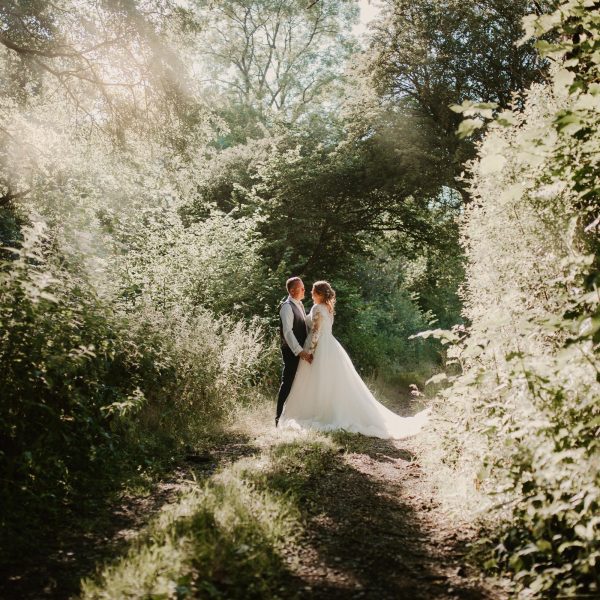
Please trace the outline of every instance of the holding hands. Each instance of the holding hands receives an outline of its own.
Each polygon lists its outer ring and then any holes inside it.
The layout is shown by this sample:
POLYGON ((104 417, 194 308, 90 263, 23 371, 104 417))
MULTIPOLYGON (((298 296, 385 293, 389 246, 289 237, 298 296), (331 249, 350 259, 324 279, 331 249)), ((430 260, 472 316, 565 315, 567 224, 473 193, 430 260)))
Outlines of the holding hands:
POLYGON ((310 353, 306 351, 301 351, 298 356, 303 360, 307 361, 310 365, 313 361, 313 354, 310 353))

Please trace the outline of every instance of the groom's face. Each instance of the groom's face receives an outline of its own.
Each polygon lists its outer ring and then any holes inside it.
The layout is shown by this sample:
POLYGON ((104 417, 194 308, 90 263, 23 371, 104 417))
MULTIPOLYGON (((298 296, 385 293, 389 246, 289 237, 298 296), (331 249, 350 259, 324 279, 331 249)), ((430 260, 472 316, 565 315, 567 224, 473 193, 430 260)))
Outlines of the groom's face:
POLYGON ((304 298, 305 294, 305 288, 303 282, 299 282, 292 290, 290 294, 295 300, 301 300, 304 298))

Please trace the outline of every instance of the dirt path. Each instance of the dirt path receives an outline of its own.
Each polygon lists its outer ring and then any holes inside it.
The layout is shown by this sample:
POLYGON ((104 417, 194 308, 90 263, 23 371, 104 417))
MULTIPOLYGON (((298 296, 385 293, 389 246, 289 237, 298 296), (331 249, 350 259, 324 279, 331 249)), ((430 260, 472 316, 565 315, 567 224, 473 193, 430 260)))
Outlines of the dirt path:
MULTIPOLYGON (((418 462, 419 447, 416 440, 390 441, 356 435, 334 434, 332 438, 343 446, 327 476, 310 482, 303 511, 306 532, 297 548, 290 550, 285 557, 296 583, 281 591, 283 599, 297 594, 299 598, 316 599, 438 600, 463 599, 502 600, 508 598, 507 587, 487 577, 467 561, 468 545, 477 539, 478 532, 475 526, 450 516, 439 503, 418 462)), ((424 408, 414 404, 408 391, 387 389, 385 404, 396 413, 408 416, 424 408)))
MULTIPOLYGON (((409 440, 394 442, 355 435, 333 434, 333 439, 340 449, 329 464, 325 476, 306 478, 300 510, 304 531, 299 542, 285 549, 283 559, 289 578, 273 597, 309 599, 446 600, 459 598, 500 600, 508 596, 502 588, 483 577, 466 562, 466 545, 477 535, 472 527, 452 520, 436 501, 418 463, 416 444, 409 440)), ((165 504, 176 502, 182 488, 202 483, 219 468, 245 457, 259 456, 283 441, 261 419, 253 435, 236 433, 209 453, 189 456, 167 477, 155 485, 150 495, 127 494, 111 505, 102 519, 96 518, 92 529, 80 528, 66 533, 53 548, 44 549, 43 557, 33 556, 12 574, 11 580, 0 588, 0 598, 69 598, 77 596, 79 578, 93 574, 96 566, 122 554, 152 516, 158 513, 165 504)), ((408 411, 401 399, 388 405, 405 415, 408 411)))
POLYGON ((466 544, 476 532, 448 521, 421 480, 421 471, 408 442, 391 442, 362 438, 360 447, 343 453, 330 476, 317 482, 314 491, 314 505, 309 512, 307 534, 301 543, 302 551, 296 556, 288 556, 292 569, 305 583, 300 596, 308 598, 357 598, 423 600, 441 600, 455 598, 473 599, 478 598, 495 599, 506 598, 505 593, 479 577, 478 573, 465 562, 466 544))

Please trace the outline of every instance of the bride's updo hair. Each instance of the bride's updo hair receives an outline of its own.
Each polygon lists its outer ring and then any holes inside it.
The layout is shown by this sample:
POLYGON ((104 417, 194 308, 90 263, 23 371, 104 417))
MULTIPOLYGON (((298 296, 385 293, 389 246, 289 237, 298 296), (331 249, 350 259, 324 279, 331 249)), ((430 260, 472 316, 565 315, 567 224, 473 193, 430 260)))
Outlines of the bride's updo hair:
POLYGON ((327 306, 330 312, 333 314, 336 301, 336 295, 335 291, 327 281, 318 281, 313 284, 313 290, 321 296, 323 297, 323 301, 327 306))

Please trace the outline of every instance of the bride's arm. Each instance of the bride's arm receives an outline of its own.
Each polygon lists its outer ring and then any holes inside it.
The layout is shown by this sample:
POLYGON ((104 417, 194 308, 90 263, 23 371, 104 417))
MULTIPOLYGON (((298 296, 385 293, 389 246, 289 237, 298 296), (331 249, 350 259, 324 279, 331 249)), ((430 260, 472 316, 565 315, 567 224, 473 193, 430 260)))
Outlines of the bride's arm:
POLYGON ((305 321, 308 329, 311 329, 312 327, 312 319, 313 315, 312 314, 312 310, 307 314, 305 316, 305 321))
POLYGON ((311 341, 309 351, 309 353, 314 355, 318 342, 322 321, 322 315, 319 310, 315 310, 312 318, 311 341))

